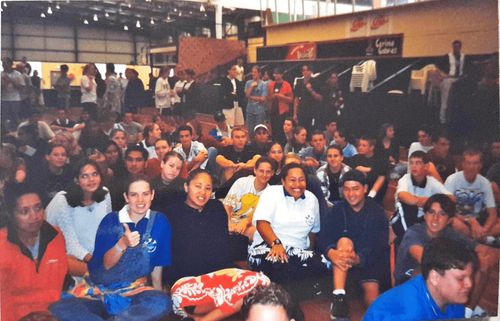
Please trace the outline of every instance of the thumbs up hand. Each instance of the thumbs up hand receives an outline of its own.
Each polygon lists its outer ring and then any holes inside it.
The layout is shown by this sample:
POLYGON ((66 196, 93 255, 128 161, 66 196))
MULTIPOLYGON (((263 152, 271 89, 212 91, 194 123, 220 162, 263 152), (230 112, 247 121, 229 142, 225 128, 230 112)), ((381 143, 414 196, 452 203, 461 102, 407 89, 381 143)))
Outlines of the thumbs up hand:
POLYGON ((128 225, 129 224, 123 223, 123 228, 124 226, 125 231, 124 235, 122 237, 127 247, 134 247, 138 245, 140 241, 140 236, 139 232, 136 231, 132 232, 131 231, 128 225))

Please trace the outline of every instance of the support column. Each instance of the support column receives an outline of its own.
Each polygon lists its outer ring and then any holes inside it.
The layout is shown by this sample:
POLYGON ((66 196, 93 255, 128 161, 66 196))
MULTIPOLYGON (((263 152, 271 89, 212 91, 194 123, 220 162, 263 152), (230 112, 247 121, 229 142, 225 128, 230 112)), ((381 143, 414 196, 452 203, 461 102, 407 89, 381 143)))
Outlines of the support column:
POLYGON ((222 39, 223 34, 222 17, 222 8, 223 10, 222 4, 218 3, 215 6, 215 33, 216 39, 222 39))
POLYGON ((74 49, 74 60, 75 62, 79 62, 79 52, 78 35, 78 28, 75 24, 73 27, 74 49))

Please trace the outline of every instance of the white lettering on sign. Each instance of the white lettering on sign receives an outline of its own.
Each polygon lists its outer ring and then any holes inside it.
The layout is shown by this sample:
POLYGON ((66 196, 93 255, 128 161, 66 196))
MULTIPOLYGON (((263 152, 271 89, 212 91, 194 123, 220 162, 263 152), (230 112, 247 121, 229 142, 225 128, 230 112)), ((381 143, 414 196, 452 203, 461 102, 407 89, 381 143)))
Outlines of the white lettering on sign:
POLYGON ((378 53, 378 55, 397 55, 398 53, 398 48, 395 40, 378 38, 375 42, 375 45, 377 49, 378 53))

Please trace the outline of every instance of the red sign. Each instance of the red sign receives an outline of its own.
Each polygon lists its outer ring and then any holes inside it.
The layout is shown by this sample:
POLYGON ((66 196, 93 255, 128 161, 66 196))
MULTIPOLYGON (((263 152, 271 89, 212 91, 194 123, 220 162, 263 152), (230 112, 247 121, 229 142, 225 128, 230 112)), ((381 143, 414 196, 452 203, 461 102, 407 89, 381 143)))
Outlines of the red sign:
POLYGON ((390 21, 386 15, 378 15, 374 17, 371 24, 370 29, 375 30, 380 28, 384 25, 390 21))
POLYGON ((366 25, 367 25, 367 22, 365 18, 357 18, 353 20, 350 30, 351 32, 355 32, 361 29, 366 25))
POLYGON ((309 60, 316 59, 316 44, 314 43, 304 43, 302 44, 292 45, 288 47, 288 52, 286 58, 286 60, 309 60))

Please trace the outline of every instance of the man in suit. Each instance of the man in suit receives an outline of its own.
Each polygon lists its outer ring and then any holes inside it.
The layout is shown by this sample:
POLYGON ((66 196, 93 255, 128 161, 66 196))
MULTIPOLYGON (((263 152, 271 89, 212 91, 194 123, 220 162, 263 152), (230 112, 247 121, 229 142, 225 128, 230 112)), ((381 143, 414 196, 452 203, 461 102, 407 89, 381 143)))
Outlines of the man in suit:
POLYGON ((222 79, 221 83, 221 87, 220 91, 222 100, 222 111, 224 114, 228 123, 231 127, 236 126, 243 126, 244 124, 243 112, 241 106, 243 105, 242 102, 244 95, 243 83, 236 78, 237 69, 237 65, 233 65, 228 71, 227 76, 222 79))

